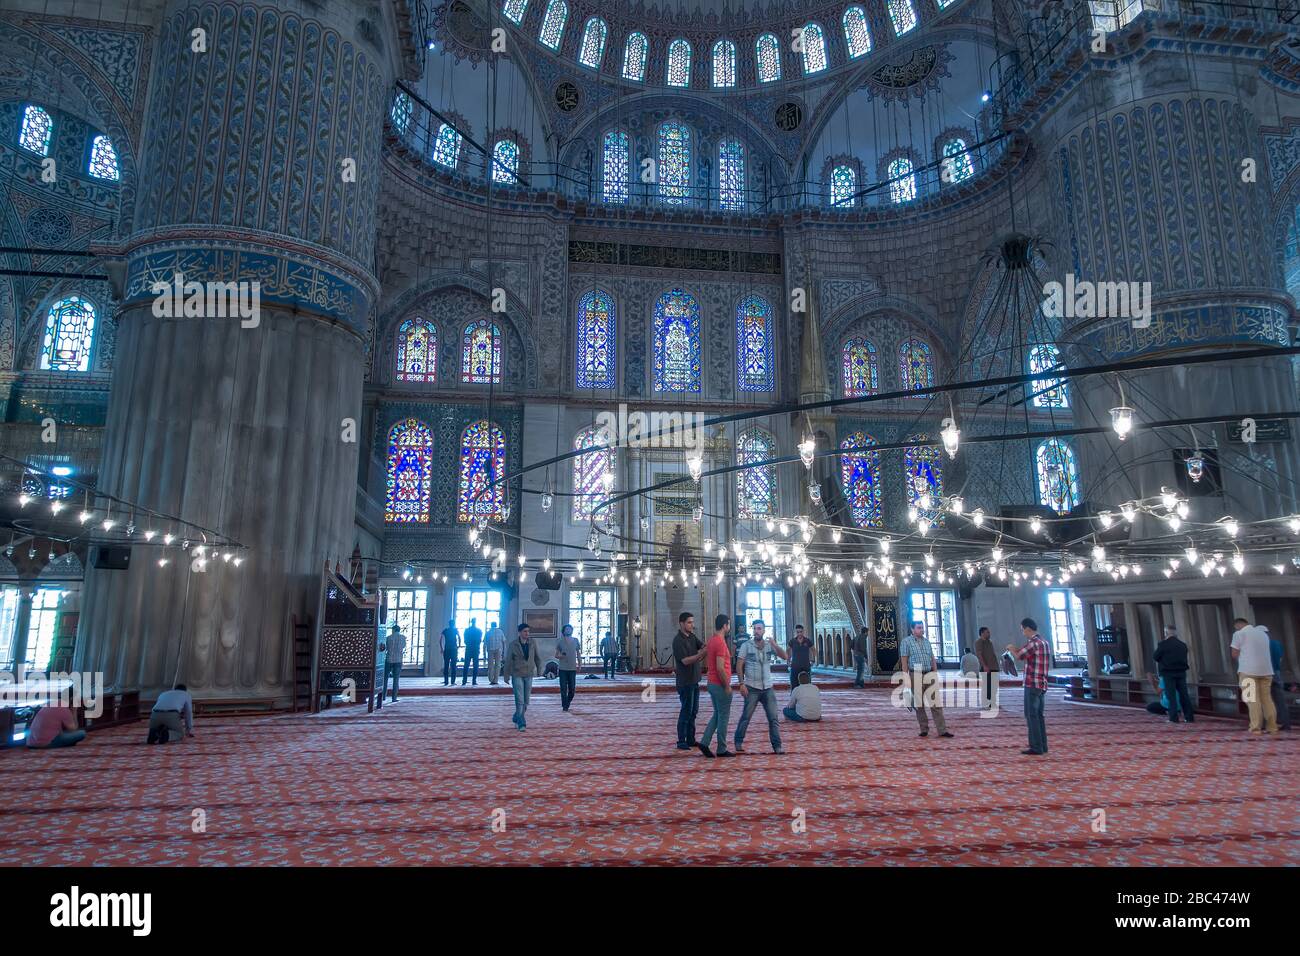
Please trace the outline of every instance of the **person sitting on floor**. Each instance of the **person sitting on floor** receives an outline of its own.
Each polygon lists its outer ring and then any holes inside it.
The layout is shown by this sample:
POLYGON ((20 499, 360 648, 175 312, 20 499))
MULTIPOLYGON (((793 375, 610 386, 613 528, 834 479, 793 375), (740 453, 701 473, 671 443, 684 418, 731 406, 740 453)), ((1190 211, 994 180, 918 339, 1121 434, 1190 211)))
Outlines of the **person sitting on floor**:
POLYGON ((819 689, 811 683, 809 671, 800 671, 798 678, 799 683, 791 695, 791 703, 782 710, 787 720, 798 722, 813 722, 820 721, 822 715, 819 689))
POLYGON ((1162 676, 1158 678, 1154 673, 1148 676, 1153 687, 1160 694, 1159 699, 1147 703, 1145 709, 1153 715, 1164 716, 1169 713, 1169 700, 1162 676))
POLYGON ((49 749, 73 746, 86 737, 86 732, 78 727, 76 715, 71 707, 63 706, 42 706, 37 711, 28 726, 25 744, 28 749, 49 749))
POLYGON ((193 708, 191 696, 184 683, 177 683, 173 689, 160 694, 151 711, 147 743, 152 744, 156 743, 160 744, 193 736, 193 708))

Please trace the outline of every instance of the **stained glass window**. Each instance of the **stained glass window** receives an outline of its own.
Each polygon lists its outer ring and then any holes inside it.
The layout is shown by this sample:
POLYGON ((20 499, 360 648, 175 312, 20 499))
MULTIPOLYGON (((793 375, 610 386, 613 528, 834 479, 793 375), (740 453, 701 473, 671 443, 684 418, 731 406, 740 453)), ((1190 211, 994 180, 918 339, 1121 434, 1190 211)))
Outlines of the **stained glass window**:
POLYGON ((851 338, 845 341, 842 351, 842 377, 844 397, 855 397, 875 394, 879 389, 879 372, 876 348, 869 340, 857 338, 851 338))
POLYGON ((900 36, 908 32, 915 27, 917 23, 915 11, 911 0, 887 0, 887 7, 896 35, 900 36))
POLYGON ((599 69, 603 56, 608 30, 606 23, 598 17, 592 17, 587 22, 584 29, 579 56, 579 62, 584 66, 594 69, 599 69))
POLYGON ((971 177, 974 171, 972 161, 966 141, 960 137, 954 137, 945 143, 942 150, 944 163, 944 181, 951 183, 959 183, 971 177))
POLYGON ((47 155, 52 135, 53 122, 49 112, 34 104, 25 106, 20 130, 19 145, 25 149, 43 156, 47 155))
POLYGON ((825 69, 827 64, 825 40, 822 28, 817 23, 809 23, 802 28, 801 43, 804 70, 805 74, 817 73, 825 69))
MULTIPOLYGON (((910 506, 916 508, 918 514, 930 520, 931 524, 941 524, 942 466, 939 448, 931 445, 908 447, 905 453, 905 475, 907 483, 907 497, 910 506), (921 505, 922 497, 929 495, 929 507, 921 505)), ((914 435, 909 437, 908 441, 927 441, 926 435, 914 435)))
POLYGON ((888 177, 890 181, 890 195, 893 203, 904 203, 916 199, 916 184, 912 161, 905 157, 898 157, 889 163, 888 170, 888 177))
POLYGON ((97 134, 92 141, 88 166, 88 171, 91 176, 102 179, 117 181, 120 177, 118 162, 114 148, 109 137, 102 134, 97 134))
POLYGON ((781 54, 779 41, 775 35, 769 33, 761 35, 756 42, 757 73, 759 81, 763 83, 776 81, 781 78, 781 54))
POLYGON ((745 208, 745 166, 743 145, 738 140, 725 140, 719 143, 719 202, 722 209, 739 210, 745 208))
POLYGON ((700 310, 696 299, 684 290, 674 289, 660 296, 654 307, 654 389, 658 392, 700 392, 701 386, 700 310))
POLYGON ((89 369, 91 348, 97 316, 94 304, 79 295, 70 295, 53 304, 48 312, 40 362, 40 368, 44 370, 67 371, 85 371, 89 369))
POLYGON ((517 25, 521 24, 523 20, 528 6, 529 0, 505 0, 503 11, 505 16, 517 25))
POLYGON ((1040 443, 1036 451, 1036 466, 1040 503, 1062 514, 1078 506, 1081 500, 1078 472, 1073 451, 1068 442, 1053 437, 1040 443))
POLYGON ((477 519, 500 520, 504 499, 505 481, 497 481, 505 474, 505 441, 501 428, 484 420, 468 425, 463 433, 460 454, 457 521, 470 522, 477 519))
POLYGON ((851 207, 856 205, 856 195, 858 191, 857 174, 853 166, 848 164, 841 164, 834 167, 831 179, 831 205, 836 206, 851 207))
POLYGON ((588 521, 596 515, 604 519, 607 495, 603 482, 604 473, 615 469, 617 450, 604 446, 605 437, 601 428, 591 427, 580 432, 575 441, 574 450, 594 449, 573 459, 572 520, 576 522, 588 521))
POLYGON ((558 50, 560 45, 568 13, 567 5, 564 0, 550 0, 539 33, 539 40, 545 45, 554 50, 558 50))
POLYGON ((395 132, 404 135, 408 130, 413 110, 413 104, 408 94, 403 91, 398 91, 394 99, 390 114, 390 120, 395 132))
POLYGON ((842 21, 844 33, 849 54, 851 58, 857 58, 871 51, 871 38, 867 18, 863 7, 854 4, 845 10, 842 21))
POLYGON ((690 132, 684 125, 669 122, 662 124, 659 129, 659 149, 658 172, 660 196, 663 202, 675 205, 684 203, 690 194, 691 153, 690 132))
POLYGON ((513 185, 517 183, 518 173, 519 147, 514 141, 507 139, 501 139, 495 145, 493 151, 492 180, 498 183, 513 185))
POLYGON ((398 381, 415 382, 436 382, 437 358, 437 334, 435 326, 428 320, 414 316, 402 322, 398 330, 396 346, 396 377, 398 381))
POLYGON ((481 319, 467 325, 463 335, 462 358, 462 382, 473 384, 499 384, 501 369, 501 336, 498 328, 486 319, 481 319))
POLYGON ((580 388, 614 388, 616 384, 615 374, 616 364, 616 319, 614 302, 609 294, 600 290, 592 290, 583 295, 579 303, 577 318, 577 354, 576 385, 580 388))
POLYGON ((450 124, 443 123, 439 129, 434 142, 433 159, 437 164, 453 169, 457 166, 462 140, 461 134, 454 129, 450 124))
POLYGON ((627 201, 629 196, 629 139, 625 132, 614 130, 606 133, 604 140, 602 169, 603 173, 602 190, 603 200, 608 203, 622 203, 627 201))
POLYGON ((855 525, 866 528, 883 526, 882 495, 880 484, 880 453, 872 448, 877 442, 860 430, 846 436, 841 443, 841 449, 846 451, 840 455, 841 485, 855 525))
POLYGON ((916 338, 908 338, 899 346, 900 387, 904 390, 912 390, 932 387, 934 383, 932 351, 928 344, 916 338))
MULTIPOLYGON (((1034 395, 1033 404, 1038 407, 1053 408, 1068 408, 1069 404, 1064 382, 1060 379, 1050 378, 1030 383, 1034 395)), ((1031 349, 1029 356, 1030 373, 1035 375, 1055 370, 1060 366, 1059 351, 1053 345, 1039 345, 1031 349)))
POLYGON ((632 32, 626 39, 622 74, 625 79, 636 81, 644 81, 644 76, 648 50, 648 41, 644 34, 637 32, 632 32))
POLYGON ((720 39, 714 45, 712 49, 713 87, 734 87, 736 75, 736 47, 730 40, 720 39))
POLYGON ((389 431, 388 438, 386 522, 429 522, 433 457, 433 438, 430 429, 417 419, 409 418, 395 424, 389 431))
POLYGON ((668 50, 666 78, 668 86, 681 87, 688 87, 690 83, 691 61, 692 52, 689 42, 679 37, 671 43, 668 50))
POLYGON ((738 514, 739 519, 763 518, 776 513, 776 482, 774 466, 756 464, 775 457, 775 441, 760 429, 751 429, 742 433, 737 440, 737 465, 753 465, 736 473, 738 514))
POLYGON ((757 295, 750 295, 741 301, 736 311, 737 359, 737 376, 738 388, 742 391, 773 391, 774 385, 773 309, 767 300, 757 295))

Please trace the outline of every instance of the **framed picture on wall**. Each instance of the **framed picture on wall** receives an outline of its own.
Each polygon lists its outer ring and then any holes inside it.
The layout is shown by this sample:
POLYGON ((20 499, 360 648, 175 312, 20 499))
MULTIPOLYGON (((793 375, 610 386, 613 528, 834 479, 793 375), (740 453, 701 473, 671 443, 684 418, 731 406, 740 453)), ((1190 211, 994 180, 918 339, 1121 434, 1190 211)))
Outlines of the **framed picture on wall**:
POLYGON ((524 611, 524 622, 528 625, 531 637, 552 638, 557 637, 557 624, 558 612, 554 609, 535 609, 531 608, 524 611))

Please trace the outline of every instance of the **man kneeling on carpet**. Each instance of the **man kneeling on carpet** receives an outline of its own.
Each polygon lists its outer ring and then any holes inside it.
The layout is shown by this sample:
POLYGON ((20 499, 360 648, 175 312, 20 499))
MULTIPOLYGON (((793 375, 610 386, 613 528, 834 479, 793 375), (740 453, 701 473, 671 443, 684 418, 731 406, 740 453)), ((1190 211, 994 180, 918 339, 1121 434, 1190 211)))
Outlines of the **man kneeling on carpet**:
POLYGON ((787 720, 798 722, 816 722, 821 720, 822 714, 819 689, 811 683, 810 672, 801 670, 798 677, 799 683, 792 693, 790 705, 783 709, 783 713, 787 720))
POLYGON ((161 744, 193 736, 193 708, 191 696, 184 683, 177 683, 173 689, 160 694, 151 711, 147 744, 161 744))

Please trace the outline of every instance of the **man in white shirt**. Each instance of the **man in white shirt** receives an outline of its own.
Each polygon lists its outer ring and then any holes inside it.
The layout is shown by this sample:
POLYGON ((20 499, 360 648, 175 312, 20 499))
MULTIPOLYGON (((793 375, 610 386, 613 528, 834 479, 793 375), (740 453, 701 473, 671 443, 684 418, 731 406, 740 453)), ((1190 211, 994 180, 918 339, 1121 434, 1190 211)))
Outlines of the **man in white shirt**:
POLYGON ((193 737, 193 716, 192 699, 184 683, 177 683, 173 689, 160 694, 151 711, 147 743, 163 744, 173 740, 180 740, 187 736, 193 737))
POLYGON ((970 648, 966 648, 960 664, 960 670, 963 675, 973 678, 978 678, 980 670, 980 663, 978 658, 972 652, 970 648))
POLYGON ((380 697, 384 695, 391 677, 392 683, 391 701, 395 702, 398 695, 400 672, 403 666, 405 643, 405 638, 402 634, 399 625, 394 623, 385 640, 385 667, 380 697))
POLYGON ((557 642, 554 655, 558 668, 560 695, 563 711, 568 712, 576 691, 576 677, 580 662, 580 649, 577 639, 572 636, 573 630, 572 625, 566 624, 562 629, 562 633, 557 642))
POLYGON ((495 686, 498 682, 498 677, 501 671, 502 657, 505 645, 505 638, 503 630, 499 627, 498 622, 493 621, 486 636, 487 664, 489 683, 495 686))
POLYGON ((744 753, 743 742, 751 718, 758 704, 762 704, 768 721, 769 737, 773 754, 783 754, 777 714, 777 704, 769 656, 769 651, 786 660, 786 652, 765 638, 765 625, 761 620, 753 624, 753 637, 741 645, 737 657, 739 690, 744 700, 743 710, 734 734, 734 753, 744 753))
POLYGON ((816 722, 821 720, 822 713, 819 689, 811 683, 810 672, 802 671, 799 676, 799 684, 792 693, 790 705, 784 708, 783 713, 787 720, 798 722, 816 722))
POLYGON ((1232 657, 1237 661, 1240 684, 1249 715, 1249 732, 1260 736, 1265 729, 1270 735, 1279 733, 1276 710, 1271 693, 1273 671, 1268 632, 1262 626, 1251 625, 1243 618, 1235 618, 1233 626, 1235 632, 1231 642, 1232 657))

